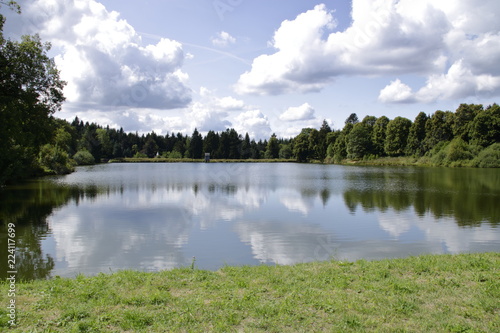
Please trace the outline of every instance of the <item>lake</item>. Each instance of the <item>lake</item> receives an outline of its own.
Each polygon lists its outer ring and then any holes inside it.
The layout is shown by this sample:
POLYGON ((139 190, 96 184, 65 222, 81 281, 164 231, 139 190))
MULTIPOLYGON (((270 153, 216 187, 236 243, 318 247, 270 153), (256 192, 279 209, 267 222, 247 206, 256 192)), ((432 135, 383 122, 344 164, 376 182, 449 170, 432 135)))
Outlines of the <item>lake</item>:
MULTIPOLYGON (((191 266, 195 259, 195 268, 215 270, 225 265, 291 264, 328 259, 347 260, 393 258, 424 254, 500 251, 500 169, 466 169, 399 167, 373 167, 279 163, 138 163, 134 164, 105 164, 87 167, 78 167, 76 172, 66 176, 48 177, 0 189, 0 217, 4 224, 15 223, 18 279, 40 279, 57 276, 73 277, 81 273, 89 275, 126 269, 152 271, 191 266)), ((4 231, 0 240, 2 258, 7 258, 7 238, 4 231)), ((7 274, 7 260, 2 260, 0 266, 2 277, 7 274)))

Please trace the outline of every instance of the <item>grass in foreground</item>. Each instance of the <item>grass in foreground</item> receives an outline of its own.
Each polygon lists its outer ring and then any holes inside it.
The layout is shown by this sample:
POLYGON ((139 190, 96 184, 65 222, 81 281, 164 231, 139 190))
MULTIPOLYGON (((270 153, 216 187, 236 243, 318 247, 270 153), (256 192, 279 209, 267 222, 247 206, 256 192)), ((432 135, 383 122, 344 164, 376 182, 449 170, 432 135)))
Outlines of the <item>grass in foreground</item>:
MULTIPOLYGON (((126 271, 89 277, 79 276, 73 279, 56 278, 46 281, 37 281, 17 284, 18 326, 11 332, 195 332, 214 331, 273 332, 294 331, 375 332, 500 332, 500 253, 430 256, 429 255, 402 259, 345 263, 336 261, 285 266, 225 267, 215 272, 185 268, 153 273, 126 271)), ((6 305, 1 307, 0 330, 7 327, 6 305)), ((1 304, 8 304, 6 284, 1 284, 1 304)))

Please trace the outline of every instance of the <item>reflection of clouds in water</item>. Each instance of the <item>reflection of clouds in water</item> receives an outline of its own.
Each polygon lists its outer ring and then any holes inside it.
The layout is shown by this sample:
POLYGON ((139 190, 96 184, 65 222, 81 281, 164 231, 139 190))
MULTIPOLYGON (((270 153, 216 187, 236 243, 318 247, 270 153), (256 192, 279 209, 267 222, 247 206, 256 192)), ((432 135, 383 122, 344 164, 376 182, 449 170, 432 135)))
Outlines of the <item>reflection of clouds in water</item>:
POLYGON ((327 235, 325 230, 319 226, 308 224, 302 222, 276 221, 242 221, 235 224, 234 229, 239 236, 241 241, 251 246, 254 257, 264 263, 274 263, 287 265, 302 262, 317 260, 327 260, 335 255, 336 247, 331 237, 327 235))
POLYGON ((307 215, 313 209, 314 203, 312 198, 305 198, 297 192, 287 192, 280 196, 280 201, 289 211, 302 213, 303 215, 307 215))
POLYGON ((412 222, 410 216, 404 216, 403 214, 399 214, 391 212, 386 212, 388 213, 383 213, 378 215, 378 219, 380 227, 394 237, 397 238, 402 234, 410 230, 412 222))
MULTIPOLYGON (((129 207, 125 208, 121 205, 112 205, 108 202, 102 206, 94 206, 82 200, 78 207, 70 205, 53 214, 50 219, 53 237, 57 245, 56 252, 56 262, 61 262, 69 271, 65 274, 88 273, 110 269, 131 268, 149 270, 169 269, 181 265, 186 265, 189 260, 185 259, 180 249, 187 242, 192 223, 188 213, 173 205, 143 209, 129 207)), ((101 198, 100 203, 106 202, 106 198, 101 198)), ((108 198, 113 200, 113 195, 108 198)))
POLYGON ((472 228, 464 227, 459 227, 453 219, 449 218, 442 218, 436 221, 433 217, 427 215, 417 221, 417 225, 425 234, 428 241, 433 242, 437 242, 445 244, 447 251, 454 254, 464 252, 477 251, 476 246, 482 242, 495 242, 500 243, 500 235, 497 233, 493 234, 486 224, 472 228))
POLYGON ((480 243, 495 242, 500 242, 500 235, 493 233, 487 225, 482 225, 470 228, 460 227, 453 218, 444 217, 437 219, 429 212, 425 216, 419 217, 407 213, 388 211, 378 214, 379 227, 398 240, 403 234, 408 233, 413 226, 422 231, 425 237, 428 250, 422 252, 429 252, 438 253, 442 252, 442 245, 444 245, 447 252, 455 254, 465 252, 476 251, 475 246, 480 243))
POLYGON ((212 227, 220 220, 231 221, 244 215, 246 211, 258 209, 267 199, 267 191, 257 188, 238 189, 235 186, 229 194, 227 186, 208 189, 200 187, 195 190, 191 187, 177 186, 168 188, 157 188, 153 191, 117 190, 107 190, 107 195, 92 199, 81 199, 77 206, 72 204, 61 209, 50 217, 52 233, 56 243, 56 261, 61 262, 70 269, 85 267, 95 271, 95 266, 116 267, 122 268, 133 267, 149 270, 167 269, 188 264, 189 260, 184 257, 181 248, 188 243, 189 233, 193 226, 195 216, 202 230, 212 227))

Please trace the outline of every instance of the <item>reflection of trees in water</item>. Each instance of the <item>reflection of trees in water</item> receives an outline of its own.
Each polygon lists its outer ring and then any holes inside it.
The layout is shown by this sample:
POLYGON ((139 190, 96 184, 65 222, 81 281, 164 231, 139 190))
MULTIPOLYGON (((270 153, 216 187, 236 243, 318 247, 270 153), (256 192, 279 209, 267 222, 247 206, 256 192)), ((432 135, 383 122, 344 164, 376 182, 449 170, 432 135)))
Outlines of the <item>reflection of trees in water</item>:
POLYGON ((403 169, 389 168, 382 172, 374 172, 368 168, 365 173, 361 167, 359 172, 354 172, 347 175, 349 187, 344 191, 344 200, 346 205, 351 212, 355 212, 360 205, 364 211, 379 210, 383 212, 390 208, 400 212, 412 207, 420 217, 429 212, 437 218, 446 217, 453 217, 459 226, 474 226, 486 222, 497 226, 500 222, 500 210, 498 204, 500 200, 500 174, 499 170, 482 169, 418 168, 414 169, 402 168, 403 169))
MULTIPOLYGON (((54 266, 54 260, 51 256, 42 254, 41 240, 50 233, 47 218, 51 215, 55 208, 65 205, 72 199, 77 203, 83 197, 96 198, 99 192, 97 187, 80 188, 75 186, 65 186, 52 182, 42 180, 29 182, 14 186, 0 189, 0 225, 5 229, 8 223, 14 223, 16 227, 16 267, 19 279, 27 280, 48 278, 54 266)), ((4 232, 0 242, 0 254, 1 258, 7 258, 7 237, 4 232)), ((5 279, 7 272, 7 260, 0 261, 0 278, 5 279)))

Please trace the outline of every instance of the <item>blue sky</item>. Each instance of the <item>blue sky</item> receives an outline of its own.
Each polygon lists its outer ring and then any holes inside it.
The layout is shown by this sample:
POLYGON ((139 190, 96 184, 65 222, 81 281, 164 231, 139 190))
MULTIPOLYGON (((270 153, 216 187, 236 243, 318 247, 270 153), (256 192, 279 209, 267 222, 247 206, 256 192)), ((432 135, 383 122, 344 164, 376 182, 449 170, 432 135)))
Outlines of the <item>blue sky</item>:
POLYGON ((5 33, 12 38, 27 33, 38 33, 53 45, 51 53, 68 84, 65 90, 67 100, 57 116, 70 120, 75 117, 128 131, 191 134, 195 127, 203 132, 234 127, 241 134, 248 132, 254 138, 268 138, 273 132, 282 137, 296 136, 303 127, 319 127, 325 118, 334 129, 341 129, 346 118, 353 112, 361 119, 367 115, 394 117, 403 116, 413 120, 420 111, 431 113, 438 109, 454 111, 461 102, 490 104, 496 101, 500 91, 500 24, 496 15, 500 13, 500 3, 496 0, 478 2, 470 0, 450 1, 376 0, 332 1, 286 0, 149 0, 140 2, 112 0, 21 0, 22 14, 9 13, 5 33))

